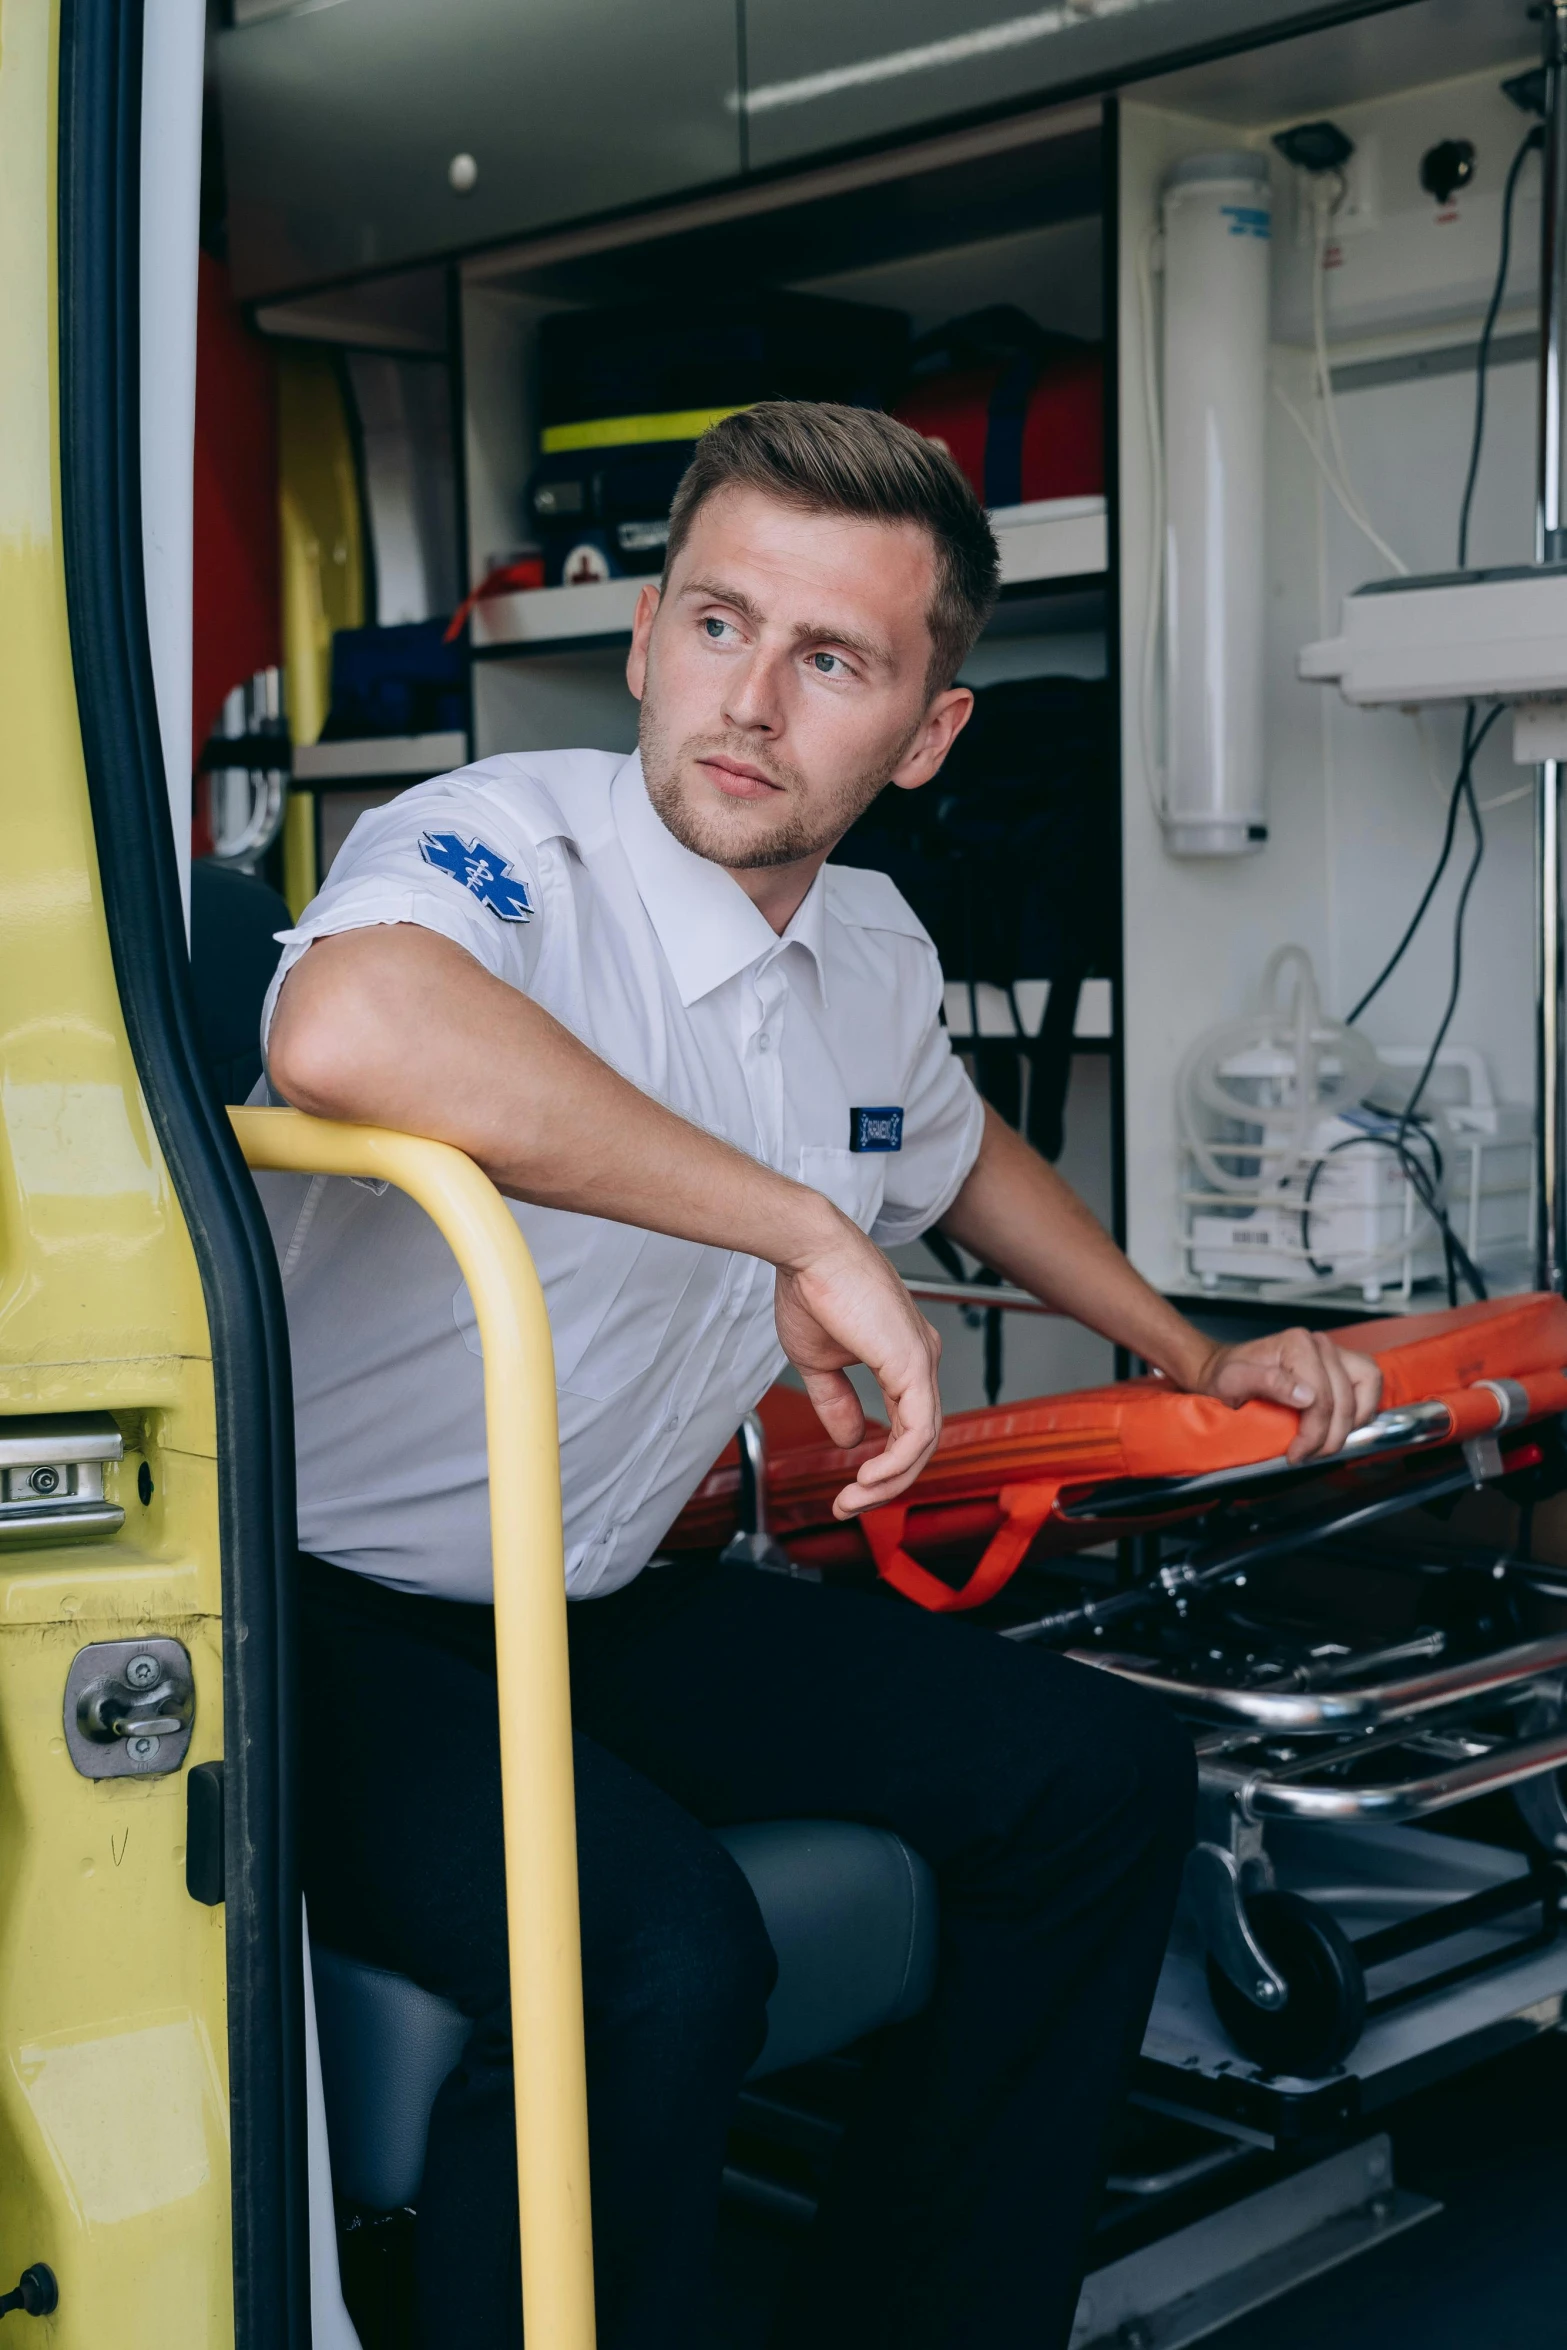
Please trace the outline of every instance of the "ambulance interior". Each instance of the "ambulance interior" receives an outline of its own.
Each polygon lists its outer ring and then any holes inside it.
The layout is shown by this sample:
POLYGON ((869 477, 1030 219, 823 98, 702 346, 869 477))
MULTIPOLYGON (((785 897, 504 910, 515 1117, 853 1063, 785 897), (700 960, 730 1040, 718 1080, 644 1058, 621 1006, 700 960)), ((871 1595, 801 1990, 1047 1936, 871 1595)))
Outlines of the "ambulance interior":
MULTIPOLYGON (((1562 1288, 1559 771, 1567 665, 1487 669, 1480 606, 1398 625, 1399 581, 1518 575, 1564 552, 1538 486, 1561 456, 1559 357, 1563 215, 1546 202, 1553 84, 1523 0, 1188 11, 1179 47, 1158 5, 1078 28, 1131 43, 1069 80, 1021 46, 991 67, 954 19, 952 63, 799 95, 805 8, 742 9, 745 54, 715 56, 706 0, 654 12, 445 12, 239 0, 208 35, 196 424, 196 734, 191 805, 193 970, 209 1062, 226 1101, 246 1099, 273 928, 312 894, 358 815, 425 777, 492 751, 636 745, 624 665, 633 602, 658 562, 658 512, 601 523, 557 403, 562 349, 611 347, 626 305, 800 296, 892 314, 912 353, 903 403, 1062 364, 1063 338, 1103 368, 1103 434, 1078 481, 996 502, 1002 602, 967 668, 1003 766, 1019 729, 1063 746, 1051 776, 964 770, 989 825, 845 846, 933 888, 950 1028, 988 1095, 1043 1143, 1148 1277, 1215 1333, 1375 1322, 1393 1360, 1401 1318, 1562 1288), (1073 909, 1049 875, 1090 858, 1105 888, 1073 909), (1243 526, 1214 520, 1214 431, 1243 526), (520 94, 509 133, 483 83, 512 71, 520 94), (1211 239, 1246 249, 1226 276, 1211 239)), ((1173 1464, 1071 1497, 974 1620, 987 1632, 1113 1655, 1190 1718, 1203 1766, 1203 1823, 1072 2339, 1089 2344, 1554 2341, 1567 1949, 1558 1931, 1567 1824, 1567 1472, 1551 1365, 1487 1357, 1497 1410, 1468 1423, 1412 1390, 1333 1479, 1173 1464)), ((737 2114, 725 2184, 725 2342, 759 2345, 790 2236, 809 2220, 869 2032, 918 2007, 934 1956, 933 1891, 872 1832, 825 1824, 803 1846, 764 1828, 734 1832, 784 1964, 766 2054, 737 2114)), ((428 2106, 466 2027, 426 1993, 316 1949, 315 2338, 394 2350, 428 2106)), ((917 1244, 896 1259, 942 1332, 947 1411, 1021 1405, 1130 1376, 1104 1341, 1001 1292, 974 1262, 917 1244)), ((871 1576, 871 1560, 823 1529, 787 1395, 742 1432, 685 1526, 759 1566, 871 1576)), ((958 1495, 921 1557, 958 1582, 995 1533, 958 1495)), ((1494 623, 1511 646, 1567 627, 1534 602, 1494 623)), ((869 56, 888 27, 849 9, 869 56)))

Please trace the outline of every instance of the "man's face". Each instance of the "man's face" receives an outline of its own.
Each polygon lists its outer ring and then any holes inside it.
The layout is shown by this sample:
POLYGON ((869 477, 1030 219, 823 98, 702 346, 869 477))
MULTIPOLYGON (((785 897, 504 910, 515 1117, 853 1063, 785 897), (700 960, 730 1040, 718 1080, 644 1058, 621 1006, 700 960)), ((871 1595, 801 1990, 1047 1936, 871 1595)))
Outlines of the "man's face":
POLYGON ((649 796, 666 825, 686 847, 735 873, 820 859, 888 782, 913 789, 935 773, 973 705, 966 688, 928 696, 932 644, 926 617, 935 585, 934 547, 923 529, 803 511, 745 487, 720 491, 701 508, 662 589, 644 588, 637 612, 627 679, 642 704, 639 741, 649 796))

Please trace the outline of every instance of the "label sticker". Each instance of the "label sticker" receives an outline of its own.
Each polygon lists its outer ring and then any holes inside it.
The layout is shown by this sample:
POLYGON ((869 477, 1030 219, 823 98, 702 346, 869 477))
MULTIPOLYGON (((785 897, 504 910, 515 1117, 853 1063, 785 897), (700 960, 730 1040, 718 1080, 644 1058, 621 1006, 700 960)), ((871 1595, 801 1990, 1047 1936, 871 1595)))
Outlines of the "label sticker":
POLYGON ((904 1113, 902 1106, 851 1107, 849 1148, 851 1152, 896 1152, 901 1150, 904 1113))
POLYGON ((420 838, 419 848, 425 861, 468 890, 502 921, 523 923, 531 919, 531 907, 523 883, 511 877, 510 863, 477 839, 466 843, 455 833, 426 833, 420 838))

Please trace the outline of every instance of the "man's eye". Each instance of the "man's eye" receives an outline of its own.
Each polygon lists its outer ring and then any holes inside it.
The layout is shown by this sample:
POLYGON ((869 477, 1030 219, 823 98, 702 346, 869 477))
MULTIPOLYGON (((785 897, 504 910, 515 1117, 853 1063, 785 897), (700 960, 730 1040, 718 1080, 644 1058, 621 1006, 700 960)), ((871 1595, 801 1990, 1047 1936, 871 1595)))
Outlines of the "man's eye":
POLYGON ((818 652, 811 657, 813 667, 822 675, 834 675, 846 667, 840 656, 824 652, 818 652))
POLYGON ((719 640, 731 624, 716 616, 707 616, 703 623, 706 634, 712 640, 719 640))

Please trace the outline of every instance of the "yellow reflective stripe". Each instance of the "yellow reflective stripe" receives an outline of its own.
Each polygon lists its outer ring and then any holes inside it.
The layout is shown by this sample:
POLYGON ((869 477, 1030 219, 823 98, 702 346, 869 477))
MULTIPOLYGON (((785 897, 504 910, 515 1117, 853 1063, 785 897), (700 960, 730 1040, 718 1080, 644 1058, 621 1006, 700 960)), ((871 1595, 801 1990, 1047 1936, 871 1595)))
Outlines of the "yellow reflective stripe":
POLYGON ((740 411, 742 405, 599 419, 546 427, 541 435, 541 451, 546 455, 635 444, 669 442, 696 439, 711 426, 740 411))

